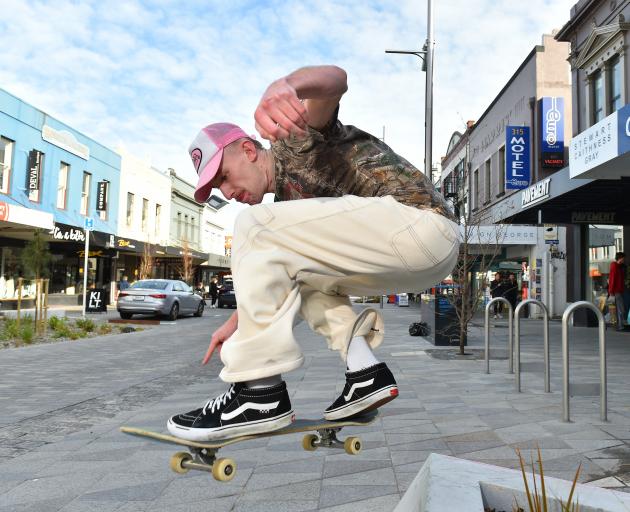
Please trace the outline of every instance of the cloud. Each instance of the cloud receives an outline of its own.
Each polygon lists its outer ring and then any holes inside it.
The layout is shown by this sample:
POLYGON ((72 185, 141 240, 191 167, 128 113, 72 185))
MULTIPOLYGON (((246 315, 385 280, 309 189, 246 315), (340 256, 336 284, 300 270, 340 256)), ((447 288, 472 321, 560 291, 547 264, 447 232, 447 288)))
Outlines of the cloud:
MULTIPOLYGON (((9 0, 5 10, 12 15, 0 20, 0 43, 6 50, 0 72, 1 87, 111 148, 121 144, 138 157, 149 156, 157 168, 173 167, 190 182, 196 180, 185 149, 200 127, 216 120, 231 120, 254 132, 253 112, 264 89, 273 80, 305 64, 334 63, 348 70, 350 90, 342 101, 340 118, 380 137, 385 126, 385 141, 418 167, 424 164, 424 76, 418 57, 384 54, 385 48, 420 50, 426 37, 426 5, 415 0, 266 0, 190 0, 184 4, 174 0, 113 0, 109 2, 57 0, 9 0)), ((463 128, 462 121, 478 118, 544 33, 565 24, 574 0, 530 0, 525 7, 482 0, 442 0, 435 2, 434 161, 444 154, 452 132, 463 128)), ((231 207, 226 207, 225 222, 232 223, 231 207)))

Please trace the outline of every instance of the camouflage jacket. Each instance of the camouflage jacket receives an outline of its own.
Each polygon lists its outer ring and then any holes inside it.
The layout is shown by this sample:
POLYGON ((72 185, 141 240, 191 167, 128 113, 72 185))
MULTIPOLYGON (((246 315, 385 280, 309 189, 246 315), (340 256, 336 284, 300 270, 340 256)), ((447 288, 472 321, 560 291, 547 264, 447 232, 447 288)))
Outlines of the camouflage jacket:
POLYGON ((348 194, 365 197, 392 196, 400 203, 422 209, 430 209, 453 220, 453 216, 442 195, 437 193, 429 179, 409 162, 397 154, 381 140, 351 125, 343 125, 336 116, 321 130, 308 129, 307 138, 299 139, 294 137, 272 143, 271 148, 275 165, 276 201, 282 201, 315 197, 338 197, 348 194))

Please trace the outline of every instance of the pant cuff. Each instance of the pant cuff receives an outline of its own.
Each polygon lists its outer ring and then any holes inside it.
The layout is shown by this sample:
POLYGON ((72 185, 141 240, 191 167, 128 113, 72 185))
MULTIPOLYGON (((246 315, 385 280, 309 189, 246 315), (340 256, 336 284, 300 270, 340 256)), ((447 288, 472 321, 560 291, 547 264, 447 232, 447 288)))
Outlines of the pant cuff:
POLYGON ((274 376, 294 370, 302 366, 304 362, 304 356, 300 356, 299 358, 293 361, 280 363, 272 366, 265 366, 264 368, 235 372, 230 372, 224 367, 219 376, 224 382, 240 382, 254 380, 274 376))

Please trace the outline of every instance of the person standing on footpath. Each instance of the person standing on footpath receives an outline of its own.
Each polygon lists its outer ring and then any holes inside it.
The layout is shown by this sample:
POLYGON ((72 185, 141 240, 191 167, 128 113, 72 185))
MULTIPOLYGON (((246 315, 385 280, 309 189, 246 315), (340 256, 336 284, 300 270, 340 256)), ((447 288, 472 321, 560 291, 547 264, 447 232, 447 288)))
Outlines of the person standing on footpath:
POLYGON ((515 274, 510 272, 508 276, 508 279, 505 285, 505 290, 503 295, 508 301, 512 307, 512 312, 515 310, 517 302, 518 296, 518 285, 515 274))
MULTIPOLYGON (((500 272, 496 272, 494 276, 494 280, 490 283, 490 292, 492 299, 504 296, 503 295, 503 285, 502 276, 500 272)), ((493 304, 494 319, 502 318, 503 302, 498 301, 493 304)))
POLYGON ((621 252, 617 252, 615 256, 615 261, 612 262, 610 267, 608 287, 608 295, 613 297, 615 301, 617 324, 617 331, 623 331, 626 320, 626 310, 623 298, 625 283, 625 253, 621 252))
POLYGON ((215 308, 217 307, 217 303, 219 291, 217 283, 217 279, 218 278, 214 277, 211 279, 209 292, 211 297, 211 308, 215 308))

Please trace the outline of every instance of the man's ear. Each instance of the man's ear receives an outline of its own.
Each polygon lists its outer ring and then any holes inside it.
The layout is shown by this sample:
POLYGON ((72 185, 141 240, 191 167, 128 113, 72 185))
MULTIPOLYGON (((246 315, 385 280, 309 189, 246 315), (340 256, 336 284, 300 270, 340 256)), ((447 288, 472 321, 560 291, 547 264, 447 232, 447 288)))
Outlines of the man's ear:
POLYGON ((242 143, 242 148, 246 156, 250 162, 255 162, 257 159, 257 148, 255 144, 250 140, 245 139, 242 143))

